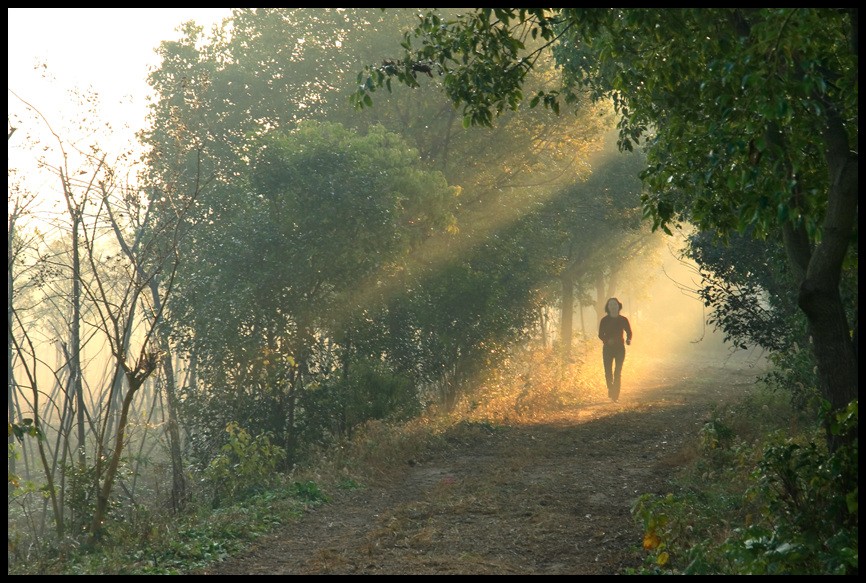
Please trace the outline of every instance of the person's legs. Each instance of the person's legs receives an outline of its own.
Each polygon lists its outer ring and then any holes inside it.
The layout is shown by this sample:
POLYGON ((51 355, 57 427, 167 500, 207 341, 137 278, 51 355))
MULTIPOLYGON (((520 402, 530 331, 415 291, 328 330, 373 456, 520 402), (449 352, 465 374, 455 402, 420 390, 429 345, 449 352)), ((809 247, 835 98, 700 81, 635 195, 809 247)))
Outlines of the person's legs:
POLYGON ((614 382, 613 370, 614 354, 613 347, 606 345, 603 348, 603 360, 605 373, 606 383, 608 390, 609 397, 614 398, 612 394, 614 382))
POLYGON ((616 401, 619 397, 621 382, 621 376, 625 355, 625 349, 624 345, 616 346, 616 350, 613 353, 612 357, 615 363, 612 382, 612 390, 608 390, 612 399, 616 401))

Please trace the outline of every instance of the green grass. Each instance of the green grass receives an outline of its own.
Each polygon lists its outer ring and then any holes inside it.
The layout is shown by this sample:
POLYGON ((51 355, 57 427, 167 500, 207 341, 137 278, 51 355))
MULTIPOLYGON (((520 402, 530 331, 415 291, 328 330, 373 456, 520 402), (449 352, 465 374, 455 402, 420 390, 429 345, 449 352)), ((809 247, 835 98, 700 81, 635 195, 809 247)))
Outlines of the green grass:
POLYGON ((254 540, 285 523, 296 519, 308 508, 326 503, 327 497, 314 482, 294 482, 285 486, 255 495, 244 501, 224 508, 197 508, 179 516, 141 517, 110 524, 102 539, 109 542, 91 550, 71 542, 53 549, 44 549, 39 553, 10 564, 8 574, 75 574, 108 575, 184 574, 196 571, 242 550, 254 540))

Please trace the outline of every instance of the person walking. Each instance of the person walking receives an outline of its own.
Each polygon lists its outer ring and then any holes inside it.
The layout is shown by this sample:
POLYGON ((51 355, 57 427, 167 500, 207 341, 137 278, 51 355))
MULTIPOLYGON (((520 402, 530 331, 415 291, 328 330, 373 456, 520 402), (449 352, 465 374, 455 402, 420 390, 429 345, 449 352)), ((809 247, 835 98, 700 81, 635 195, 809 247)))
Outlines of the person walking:
POLYGON ((624 305, 615 297, 611 297, 605 305, 606 315, 600 320, 598 336, 603 343, 603 359, 605 375, 609 398, 616 403, 620 395, 621 376, 625 355, 625 346, 631 344, 632 332, 630 324, 627 318, 619 313, 624 305))

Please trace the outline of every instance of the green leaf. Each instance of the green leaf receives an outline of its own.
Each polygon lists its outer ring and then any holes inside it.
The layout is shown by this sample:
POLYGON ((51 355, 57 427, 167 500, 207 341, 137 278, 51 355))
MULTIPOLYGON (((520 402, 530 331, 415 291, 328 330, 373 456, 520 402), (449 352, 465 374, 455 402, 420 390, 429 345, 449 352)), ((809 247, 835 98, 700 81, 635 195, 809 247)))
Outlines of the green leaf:
POLYGON ((853 491, 846 494, 846 503, 849 513, 856 515, 858 514, 859 504, 859 488, 855 488, 853 491))
POLYGON ((777 210, 777 221, 781 223, 787 221, 789 216, 789 206, 783 203, 779 203, 777 210))

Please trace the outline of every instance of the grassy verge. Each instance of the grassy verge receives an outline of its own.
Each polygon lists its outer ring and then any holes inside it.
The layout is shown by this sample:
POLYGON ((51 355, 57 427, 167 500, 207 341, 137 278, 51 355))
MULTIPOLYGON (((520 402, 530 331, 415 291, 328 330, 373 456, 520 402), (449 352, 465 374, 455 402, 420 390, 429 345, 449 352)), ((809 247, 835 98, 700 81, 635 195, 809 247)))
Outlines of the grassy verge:
POLYGON ((644 495, 635 505, 632 512, 645 530, 643 546, 647 554, 644 567, 628 574, 856 574, 859 568, 858 535, 858 405, 856 401, 839 415, 817 414, 810 416, 790 410, 787 396, 765 392, 756 394, 723 411, 717 411, 702 429, 697 445, 699 456, 673 480, 671 492, 664 496, 644 495), (827 446, 828 426, 840 444, 830 452, 827 446))

